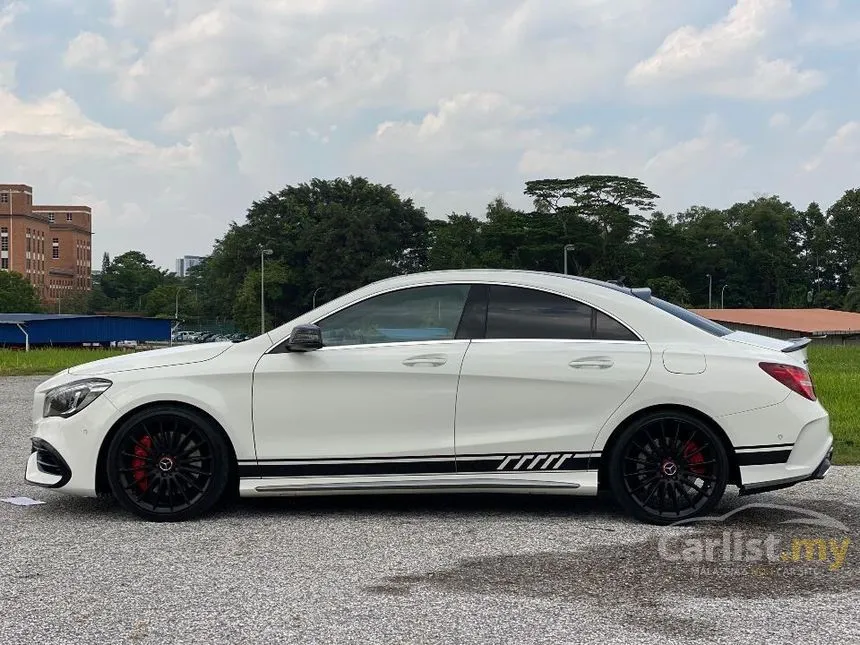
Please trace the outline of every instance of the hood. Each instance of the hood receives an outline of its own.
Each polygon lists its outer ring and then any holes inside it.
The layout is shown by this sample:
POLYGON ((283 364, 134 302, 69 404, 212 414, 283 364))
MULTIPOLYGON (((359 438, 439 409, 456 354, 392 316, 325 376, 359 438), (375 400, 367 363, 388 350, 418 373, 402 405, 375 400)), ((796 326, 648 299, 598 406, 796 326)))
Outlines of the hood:
POLYGON ((807 347, 811 341, 807 338, 780 339, 753 333, 736 331, 722 337, 726 340, 759 348, 777 351, 807 363, 807 347))
POLYGON ((194 363, 211 360, 233 346, 232 341, 213 343, 205 343, 136 352, 125 355, 89 362, 71 368, 68 373, 72 375, 91 376, 134 370, 194 363))

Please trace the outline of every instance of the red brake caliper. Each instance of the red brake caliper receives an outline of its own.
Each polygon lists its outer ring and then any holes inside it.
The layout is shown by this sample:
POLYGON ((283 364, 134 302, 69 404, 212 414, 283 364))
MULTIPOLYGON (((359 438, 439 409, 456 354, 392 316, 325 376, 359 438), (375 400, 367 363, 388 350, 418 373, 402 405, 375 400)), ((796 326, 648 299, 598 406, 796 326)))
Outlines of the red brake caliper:
POLYGON ((703 463, 705 461, 704 457, 697 444, 691 440, 688 440, 684 446, 683 452, 683 456, 689 465, 687 469, 696 474, 702 476, 705 474, 705 468, 699 464, 703 463))
POLYGON ((140 491, 145 493, 148 489, 149 485, 148 479, 145 471, 146 459, 151 454, 152 445, 150 437, 146 436, 141 439, 139 443, 135 445, 134 452, 136 456, 131 462, 133 476, 140 491))

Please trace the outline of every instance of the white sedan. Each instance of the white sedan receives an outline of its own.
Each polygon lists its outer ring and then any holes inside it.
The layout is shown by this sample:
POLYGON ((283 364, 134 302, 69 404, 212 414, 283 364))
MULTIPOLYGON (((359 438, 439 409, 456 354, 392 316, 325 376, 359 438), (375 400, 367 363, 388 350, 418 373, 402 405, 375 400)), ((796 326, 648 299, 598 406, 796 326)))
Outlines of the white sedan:
POLYGON ((241 343, 225 342, 155 350, 88 363, 63 371, 40 385, 34 394, 32 450, 25 469, 27 482, 84 496, 112 493, 123 507, 149 520, 182 520, 207 512, 226 495, 259 496, 385 492, 520 492, 593 496, 608 489, 627 512, 646 522, 667 524, 706 514, 719 502, 728 484, 738 486, 742 494, 770 490, 825 476, 833 450, 827 411, 819 404, 806 364, 807 339, 789 341, 733 331, 652 296, 650 291, 558 274, 508 270, 461 270, 412 274, 375 282, 327 303, 271 331, 241 343))

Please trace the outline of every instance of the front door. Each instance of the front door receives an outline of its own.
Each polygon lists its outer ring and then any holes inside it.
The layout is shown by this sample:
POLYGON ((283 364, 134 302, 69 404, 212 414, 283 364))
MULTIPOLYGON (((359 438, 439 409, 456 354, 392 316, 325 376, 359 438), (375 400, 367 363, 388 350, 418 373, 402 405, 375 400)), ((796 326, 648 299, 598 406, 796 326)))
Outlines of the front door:
POLYGON ((455 338, 468 293, 468 284, 415 286, 374 296, 332 314, 316 323, 322 328, 324 348, 306 353, 270 353, 263 356, 255 369, 253 391, 253 419, 257 453, 264 475, 287 477, 297 475, 373 475, 442 472, 454 472, 454 419, 459 372, 469 341, 455 338))

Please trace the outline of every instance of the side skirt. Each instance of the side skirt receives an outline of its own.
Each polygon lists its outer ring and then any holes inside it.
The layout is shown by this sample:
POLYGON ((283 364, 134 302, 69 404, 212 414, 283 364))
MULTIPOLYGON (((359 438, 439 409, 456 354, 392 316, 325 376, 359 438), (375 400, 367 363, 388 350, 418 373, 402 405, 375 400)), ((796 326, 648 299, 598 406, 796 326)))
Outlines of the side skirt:
POLYGON ((387 494, 411 493, 519 493, 593 496, 597 494, 597 473, 593 471, 581 471, 546 475, 532 474, 519 476, 473 475, 459 475, 363 476, 268 478, 240 478, 240 495, 244 497, 304 495, 387 494))
POLYGON ((597 473, 600 452, 561 452, 552 453, 482 454, 407 456, 368 458, 275 459, 239 462, 240 496, 441 492, 505 492, 592 495, 597 494, 597 473))

